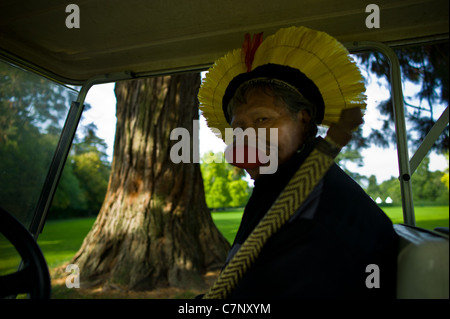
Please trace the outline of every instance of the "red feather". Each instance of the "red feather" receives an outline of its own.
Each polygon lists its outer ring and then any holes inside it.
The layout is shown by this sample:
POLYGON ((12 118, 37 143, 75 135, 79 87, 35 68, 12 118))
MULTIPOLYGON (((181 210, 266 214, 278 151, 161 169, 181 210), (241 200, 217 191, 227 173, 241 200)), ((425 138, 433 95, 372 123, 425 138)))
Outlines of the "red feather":
POLYGON ((244 55, 245 63, 247 67, 247 72, 251 72, 252 65, 256 51, 262 42, 263 40, 263 33, 261 32, 262 33, 254 34, 252 39, 250 38, 250 34, 247 33, 245 36, 244 42, 242 46, 242 51, 244 55))

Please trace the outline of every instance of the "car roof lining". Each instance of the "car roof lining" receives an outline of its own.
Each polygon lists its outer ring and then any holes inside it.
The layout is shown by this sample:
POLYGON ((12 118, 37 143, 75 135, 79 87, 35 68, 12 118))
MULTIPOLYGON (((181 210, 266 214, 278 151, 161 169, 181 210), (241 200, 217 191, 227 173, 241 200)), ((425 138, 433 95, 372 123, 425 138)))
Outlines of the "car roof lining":
POLYGON ((327 0, 257 0, 235 1, 205 0, 190 1, 168 0, 158 1, 133 0, 129 1, 91 0, 81 0, 77 2, 80 13, 80 28, 67 29, 65 22, 70 13, 65 12, 67 4, 56 0, 48 0, 44 2, 4 0, 0 5, 0 53, 6 59, 64 83, 80 85, 95 77, 107 77, 112 74, 128 74, 129 78, 139 75, 152 75, 205 69, 226 52, 241 45, 244 34, 264 32, 266 36, 272 34, 281 27, 301 25, 327 32, 342 42, 367 41, 376 41, 391 45, 438 39, 448 39, 448 0, 381 0, 376 3, 380 9, 380 28, 367 28, 365 21, 370 13, 366 12, 366 4, 358 0, 331 1, 327 0))

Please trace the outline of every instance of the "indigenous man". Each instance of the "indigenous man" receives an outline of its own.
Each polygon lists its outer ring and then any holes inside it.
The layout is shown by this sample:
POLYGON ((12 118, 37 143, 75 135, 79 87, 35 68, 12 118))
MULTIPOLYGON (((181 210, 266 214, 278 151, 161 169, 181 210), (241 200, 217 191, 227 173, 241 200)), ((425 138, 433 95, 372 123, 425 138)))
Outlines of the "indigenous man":
MULTIPOLYGON (((359 71, 343 46, 329 35, 303 27, 284 28, 262 42, 262 34, 247 38, 242 48, 231 52, 217 61, 207 74, 199 93, 201 107, 209 126, 220 130, 223 137, 226 128, 253 129, 257 132, 265 132, 258 129, 277 129, 277 142, 267 139, 265 153, 276 144, 278 168, 273 174, 262 174, 261 166, 245 163, 231 163, 237 166, 245 168, 255 181, 255 187, 244 212, 238 232, 221 275, 205 297, 214 298, 395 298, 397 237, 391 222, 357 183, 332 162, 319 174, 314 167, 327 155, 333 157, 348 142, 352 130, 361 122, 361 109, 365 108, 364 83, 359 71), (316 136, 319 123, 331 127, 325 140, 316 136), (303 198, 297 206, 290 204, 297 198, 303 198), (300 179, 296 177, 306 173, 307 177, 300 179)), ((267 138, 268 134, 256 138, 267 138)), ((238 146, 231 144, 231 150, 238 146)))

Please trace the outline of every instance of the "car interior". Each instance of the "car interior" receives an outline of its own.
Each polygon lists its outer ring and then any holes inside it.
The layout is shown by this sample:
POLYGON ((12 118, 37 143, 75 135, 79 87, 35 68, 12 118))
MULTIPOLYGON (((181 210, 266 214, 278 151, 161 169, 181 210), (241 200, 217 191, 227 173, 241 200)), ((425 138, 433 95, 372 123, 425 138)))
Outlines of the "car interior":
MULTIPOLYGON (((325 31, 343 43, 352 54, 374 51, 381 53, 390 64, 390 89, 394 107, 400 185, 402 192, 403 223, 394 226, 401 239, 398 249, 397 299, 449 299, 449 229, 437 224, 433 231, 420 228, 415 225, 413 197, 410 178, 437 138, 449 124, 449 111, 447 107, 414 154, 408 149, 402 79, 399 61, 394 48, 449 42, 449 2, 445 0, 380 0, 376 2, 380 19, 378 27, 368 27, 366 20, 374 11, 369 11, 365 2, 354 0, 333 1, 327 0, 262 0, 228 1, 209 0, 181 1, 170 0, 158 1, 133 0, 129 1, 78 0, 75 7, 67 8, 68 3, 55 0, 37 1, 24 1, 3 0, 0 5, 0 65, 10 76, 2 81, 0 85, 13 89, 22 85, 25 91, 28 83, 50 83, 42 94, 50 95, 57 90, 64 98, 58 111, 58 119, 52 123, 42 120, 38 126, 43 130, 54 130, 60 139, 47 144, 46 153, 38 160, 32 156, 39 144, 29 146, 29 163, 36 165, 35 174, 26 181, 17 178, 21 165, 31 165, 9 158, 8 169, 0 173, 0 232, 16 249, 22 260, 15 273, 0 276, 0 297, 5 298, 28 292, 30 298, 51 298, 51 282, 48 267, 37 243, 38 236, 43 231, 47 216, 84 108, 84 102, 89 89, 94 85, 119 81, 187 72, 199 72, 207 70, 217 59, 233 48, 240 47, 244 33, 257 33, 272 34, 280 28, 295 25, 325 31)), ((34 121, 40 122, 37 110, 34 121)), ((39 105, 41 111, 45 110, 45 105, 39 105)), ((24 125, 23 132, 28 132, 24 125)))

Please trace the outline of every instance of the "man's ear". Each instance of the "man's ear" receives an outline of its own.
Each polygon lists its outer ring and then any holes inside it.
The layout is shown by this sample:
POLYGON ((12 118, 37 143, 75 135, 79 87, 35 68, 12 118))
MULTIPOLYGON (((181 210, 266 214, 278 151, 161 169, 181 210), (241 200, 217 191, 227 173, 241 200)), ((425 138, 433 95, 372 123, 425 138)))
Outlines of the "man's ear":
MULTIPOLYGON (((309 130, 312 119, 310 113, 305 109, 301 109, 297 114, 297 124, 299 127, 302 133, 303 138, 306 138, 308 130, 309 130)), ((302 144, 304 142, 303 140, 302 144)))
POLYGON ((311 122, 311 116, 307 110, 305 109, 301 109, 297 114, 297 119, 299 122, 299 124, 305 125, 311 122))

